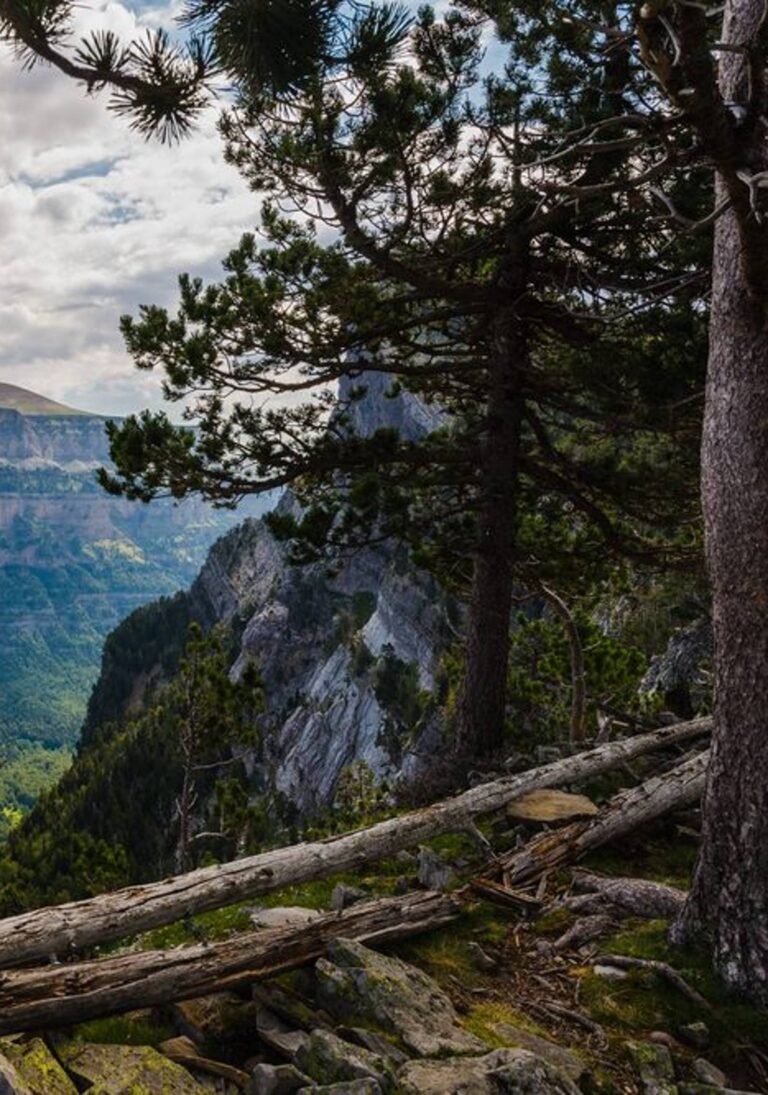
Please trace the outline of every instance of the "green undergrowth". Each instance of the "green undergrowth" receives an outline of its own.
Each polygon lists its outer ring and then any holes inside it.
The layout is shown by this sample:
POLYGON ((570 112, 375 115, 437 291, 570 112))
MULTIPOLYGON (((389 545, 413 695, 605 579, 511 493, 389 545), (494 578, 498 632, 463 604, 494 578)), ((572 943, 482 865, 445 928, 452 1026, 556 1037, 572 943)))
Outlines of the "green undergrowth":
POLYGON ((711 962, 704 948, 695 946, 678 947, 669 942, 667 920, 628 921, 617 934, 604 940, 601 946, 602 953, 624 955, 668 964, 711 1005, 711 1010, 698 1005, 658 973, 648 969, 631 970, 624 979, 603 978, 586 969, 581 972, 581 1001, 593 1018, 625 1037, 663 1030, 676 1035, 680 1027, 693 1022, 704 1022, 712 1035, 710 1055, 724 1064, 736 1059, 744 1044, 752 1042, 763 1049, 768 1049, 768 1021, 764 1012, 746 1004, 727 991, 712 970, 711 962))
POLYGON ((150 1020, 143 1013, 122 1015, 93 1020, 78 1026, 74 1031, 74 1039, 84 1043, 91 1043, 155 1047, 174 1036, 172 1025, 150 1020))
POLYGON ((667 825, 647 829, 630 840, 598 850, 580 861, 579 867, 606 875, 624 877, 629 873, 636 878, 648 879, 684 889, 688 889, 697 853, 697 842, 686 834, 672 833, 667 825))

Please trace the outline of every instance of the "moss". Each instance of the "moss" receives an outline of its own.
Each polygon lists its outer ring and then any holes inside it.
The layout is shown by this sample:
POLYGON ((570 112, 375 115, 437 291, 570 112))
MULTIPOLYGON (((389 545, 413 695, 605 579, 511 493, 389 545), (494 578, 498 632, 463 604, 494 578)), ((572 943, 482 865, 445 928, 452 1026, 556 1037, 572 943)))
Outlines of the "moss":
POLYGON ((631 873, 633 877, 649 879, 685 889, 689 886, 697 851, 696 841, 689 839, 681 839, 678 834, 673 835, 668 826, 664 825, 643 830, 641 840, 638 836, 629 841, 617 843, 593 853, 582 861, 582 866, 610 876, 627 876, 629 862, 632 866, 631 873))
POLYGON ((76 1027, 73 1035, 78 1042, 89 1043, 140 1046, 156 1046, 173 1036, 173 1030, 170 1025, 153 1022, 146 1018, 123 1015, 94 1020, 76 1027))
POLYGON ((553 908, 536 919, 535 926, 538 934, 546 936, 555 935, 559 936, 570 926, 575 922, 575 915, 565 908, 553 908))
POLYGON ((549 1039, 548 1032, 539 1026, 527 1015, 503 1001, 491 1000, 474 1005, 462 1019, 462 1026, 468 1031, 485 1041, 490 1048, 503 1048, 514 1044, 510 1038, 503 1035, 497 1028, 501 1025, 517 1028, 530 1034, 549 1039))
POLYGON ((252 927, 247 905, 239 904, 199 914, 148 932, 140 937, 139 942, 142 949, 163 949, 184 944, 221 939, 241 931, 247 931, 252 927))
POLYGON ((509 932, 509 926, 490 905, 480 904, 467 906, 458 919, 438 930, 400 944, 396 949, 397 955, 421 968, 445 988, 455 988, 456 980, 465 988, 486 986, 490 984, 489 977, 478 970, 467 946, 468 941, 490 944, 502 944, 509 932))
POLYGON ((52 1095, 75 1095, 76 1090, 61 1066, 40 1037, 27 1041, 19 1042, 9 1039, 3 1039, 0 1044, 3 1055, 9 1059, 32 1091, 52 1095))
POLYGON ((646 1032, 656 1029, 675 1031, 682 1025, 703 1020, 712 1034, 712 1057, 725 1065, 736 1057, 745 1040, 750 1040, 762 1048, 768 1048, 768 1026, 764 1012, 743 1003, 726 990, 714 973, 706 949, 694 946, 674 947, 667 938, 668 921, 651 921, 628 921, 621 932, 604 941, 602 951, 668 963, 707 1000, 713 1010, 701 1008, 653 970, 630 970, 626 978, 614 980, 597 976, 589 969, 581 970, 581 999, 594 1018, 624 1034, 646 1032))

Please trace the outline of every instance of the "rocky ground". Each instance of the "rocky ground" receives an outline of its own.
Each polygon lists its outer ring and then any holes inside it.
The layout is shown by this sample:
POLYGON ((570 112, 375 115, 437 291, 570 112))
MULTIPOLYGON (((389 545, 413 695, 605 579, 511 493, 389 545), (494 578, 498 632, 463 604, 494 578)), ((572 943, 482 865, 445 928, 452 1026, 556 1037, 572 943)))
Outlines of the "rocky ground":
MULTIPOLYGON (((251 985, 240 980, 227 991, 156 1010, 105 1019, 38 1037, 20 1035, 0 1041, 0 1091, 5 1095, 200 1095, 206 1092, 255 1095, 326 1091, 338 1095, 471 1095, 506 1092, 528 1095, 701 1095, 768 1091, 768 1017, 724 996, 697 952, 675 950, 666 943, 666 922, 603 912, 584 915, 583 876, 565 872, 539 887, 537 916, 470 900, 459 922, 383 953, 353 941, 335 940, 313 967, 251 985)), ((311 884, 276 896, 270 906, 208 914, 146 938, 142 945, 154 947, 216 936, 248 921, 266 927, 311 918, 313 907, 340 908, 363 898, 419 884, 461 887, 479 864, 479 851, 463 838, 450 837, 380 865, 375 874, 311 884)), ((686 877, 695 847, 695 818, 683 817, 638 837, 587 864, 604 877, 626 873, 677 885, 686 877)))

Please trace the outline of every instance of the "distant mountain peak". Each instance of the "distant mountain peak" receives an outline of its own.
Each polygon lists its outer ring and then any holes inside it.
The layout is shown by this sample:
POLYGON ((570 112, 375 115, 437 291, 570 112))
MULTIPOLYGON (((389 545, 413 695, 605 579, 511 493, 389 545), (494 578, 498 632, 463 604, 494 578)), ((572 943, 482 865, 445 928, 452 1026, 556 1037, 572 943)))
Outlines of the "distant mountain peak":
POLYGON ((77 410, 21 387, 7 383, 0 383, 0 409, 10 409, 26 415, 87 416, 88 412, 77 410))

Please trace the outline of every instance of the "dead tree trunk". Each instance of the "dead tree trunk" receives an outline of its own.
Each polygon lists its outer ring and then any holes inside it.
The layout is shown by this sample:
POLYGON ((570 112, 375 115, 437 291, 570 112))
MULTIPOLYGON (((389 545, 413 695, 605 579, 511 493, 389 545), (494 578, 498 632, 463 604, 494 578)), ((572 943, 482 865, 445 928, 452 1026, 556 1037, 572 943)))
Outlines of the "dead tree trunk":
POLYGON ((507 884, 513 886, 529 883, 547 872, 577 859, 586 853, 672 810, 696 802, 703 793, 709 754, 704 751, 662 775, 654 777, 635 788, 616 795, 599 815, 590 821, 578 821, 555 830, 543 833, 519 849, 502 858, 499 867, 507 884))
POLYGON ((19 965, 57 954, 64 956, 77 949, 131 936, 199 912, 224 906, 291 885, 351 870, 444 833, 464 829, 474 817, 496 811, 528 790, 574 782, 610 769, 638 755, 705 734, 711 729, 709 719, 700 719, 603 745, 533 770, 479 785, 453 798, 361 830, 318 842, 293 845, 150 884, 133 886, 77 902, 36 910, 0 921, 0 967, 19 965))
POLYGON ((261 979, 303 965, 323 954, 330 939, 345 937, 381 945, 442 926, 459 916, 463 900, 455 895, 422 893, 356 905, 342 913, 323 914, 299 928, 294 927, 248 932, 221 942, 132 953, 113 958, 5 972, 0 976, 0 1033, 34 1030, 73 1024, 117 1012, 199 996, 245 980, 261 979))

